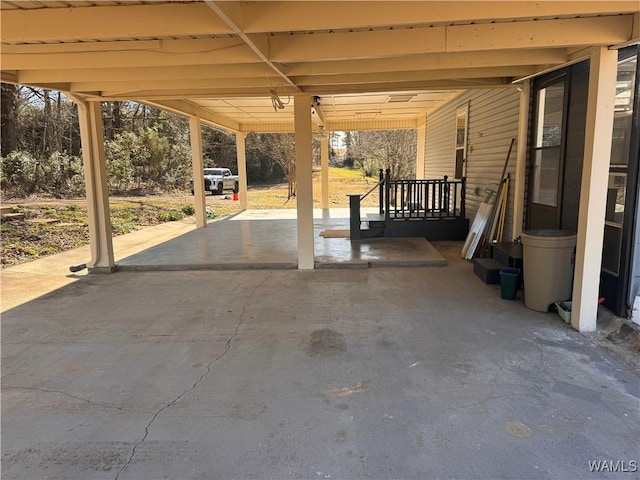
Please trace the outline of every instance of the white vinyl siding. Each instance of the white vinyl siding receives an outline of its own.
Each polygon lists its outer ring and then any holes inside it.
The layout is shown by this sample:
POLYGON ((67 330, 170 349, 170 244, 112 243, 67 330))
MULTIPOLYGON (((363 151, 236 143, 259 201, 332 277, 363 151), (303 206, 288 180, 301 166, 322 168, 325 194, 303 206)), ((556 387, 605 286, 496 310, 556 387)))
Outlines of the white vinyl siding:
MULTIPOLYGON (((476 213, 486 187, 498 184, 512 137, 517 139, 520 94, 514 86, 499 89, 467 90, 428 116, 426 126, 425 178, 441 178, 446 175, 453 179, 455 163, 456 110, 469 103, 467 160, 465 170, 467 180, 466 197, 466 208, 467 216, 472 222, 476 213)), ((509 241, 513 220, 513 196, 515 181, 516 153, 516 145, 514 145, 507 170, 511 175, 503 241, 509 241)))

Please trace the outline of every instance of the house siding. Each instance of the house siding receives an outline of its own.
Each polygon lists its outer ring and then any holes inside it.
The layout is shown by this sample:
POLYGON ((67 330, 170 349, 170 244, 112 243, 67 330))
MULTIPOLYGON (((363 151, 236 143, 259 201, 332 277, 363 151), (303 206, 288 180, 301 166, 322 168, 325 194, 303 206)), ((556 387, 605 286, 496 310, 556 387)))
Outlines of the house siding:
MULTIPOLYGON (((499 183, 509 147, 512 138, 517 138, 520 94, 514 86, 505 88, 488 90, 468 90, 427 116, 426 131, 425 162, 425 178, 440 178, 446 175, 453 177, 454 173, 456 110, 469 103, 466 175, 467 180, 466 197, 467 218, 473 219, 482 200, 485 188, 499 183)), ((513 201, 516 161, 516 149, 514 145, 506 172, 511 175, 507 213, 505 220, 503 241, 510 241, 513 222, 513 201)))

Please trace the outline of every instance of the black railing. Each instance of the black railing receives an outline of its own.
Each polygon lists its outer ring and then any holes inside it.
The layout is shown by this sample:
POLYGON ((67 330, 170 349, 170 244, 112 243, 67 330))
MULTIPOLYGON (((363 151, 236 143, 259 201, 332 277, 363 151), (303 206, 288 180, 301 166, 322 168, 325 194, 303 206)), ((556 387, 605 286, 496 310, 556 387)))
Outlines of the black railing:
POLYGON ((392 180, 389 169, 385 172, 381 169, 378 183, 363 195, 350 195, 350 225, 351 239, 357 239, 362 238, 361 225, 361 213, 360 209, 361 201, 374 191, 379 189, 379 213, 384 216, 384 220, 433 220, 442 219, 465 218, 465 193, 466 181, 464 177, 460 180, 449 180, 447 175, 442 179, 420 180, 392 180))
POLYGON ((350 239, 361 239, 361 212, 360 208, 362 200, 363 200, 377 188, 379 191, 379 211, 380 215, 384 215, 384 196, 386 179, 383 169, 380 169, 379 174, 379 182, 370 189, 369 191, 362 195, 358 194, 353 194, 349 195, 350 201, 350 239))
POLYGON ((386 219, 436 219, 457 218, 465 216, 465 178, 450 181, 446 175, 443 179, 413 180, 392 180, 387 172, 385 176, 385 206, 384 210, 386 219))

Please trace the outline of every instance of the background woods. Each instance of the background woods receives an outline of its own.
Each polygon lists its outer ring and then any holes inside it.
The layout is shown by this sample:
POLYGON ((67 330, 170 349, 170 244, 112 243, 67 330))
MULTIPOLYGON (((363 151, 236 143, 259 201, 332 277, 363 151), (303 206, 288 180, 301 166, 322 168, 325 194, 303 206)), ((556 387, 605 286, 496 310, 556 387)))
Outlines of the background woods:
MULTIPOLYGON (((5 198, 44 194, 60 197, 82 196, 85 190, 77 109, 74 103, 59 92, 1 83, 1 180, 2 194, 5 198)), ((187 190, 192 172, 188 122, 185 118, 135 102, 114 101, 102 103, 109 188, 112 194, 131 195, 187 190)), ((394 176, 408 178, 414 174, 415 131, 385 131, 380 132, 334 132, 330 135, 331 163, 335 166, 345 166, 360 169, 363 175, 374 175, 379 168, 389 168, 394 176)), ((247 155, 247 173, 249 183, 288 181, 289 198, 296 195, 294 138, 292 134, 251 134, 246 137, 247 155)), ((203 126, 203 151, 206 167, 226 167, 237 173, 235 135, 209 126, 203 126)), ((320 137, 315 135, 313 144, 315 164, 319 167, 320 137)))

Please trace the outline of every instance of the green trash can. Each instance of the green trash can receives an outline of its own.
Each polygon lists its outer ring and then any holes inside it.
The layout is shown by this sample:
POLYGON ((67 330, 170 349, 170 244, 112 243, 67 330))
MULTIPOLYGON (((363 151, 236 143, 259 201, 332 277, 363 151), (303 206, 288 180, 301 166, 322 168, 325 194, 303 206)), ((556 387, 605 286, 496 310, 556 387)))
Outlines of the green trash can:
POLYGON ((501 296, 502 299, 513 300, 516 298, 516 294, 519 286, 520 269, 506 267, 501 269, 500 274, 501 296))

